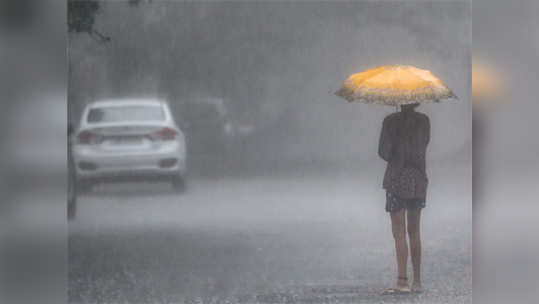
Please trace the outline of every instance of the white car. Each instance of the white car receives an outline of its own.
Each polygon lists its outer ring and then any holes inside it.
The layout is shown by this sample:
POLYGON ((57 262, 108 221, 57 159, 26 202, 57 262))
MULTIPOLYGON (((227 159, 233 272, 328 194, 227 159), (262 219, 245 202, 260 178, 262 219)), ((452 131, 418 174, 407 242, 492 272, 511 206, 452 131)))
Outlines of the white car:
POLYGON ((86 191, 96 182, 114 180, 151 179, 168 179, 176 189, 183 191, 185 186, 184 179, 186 168, 186 145, 184 135, 175 123, 168 105, 165 101, 154 99, 112 99, 94 102, 87 105, 83 111, 79 128, 74 135, 72 149, 78 190, 86 191))

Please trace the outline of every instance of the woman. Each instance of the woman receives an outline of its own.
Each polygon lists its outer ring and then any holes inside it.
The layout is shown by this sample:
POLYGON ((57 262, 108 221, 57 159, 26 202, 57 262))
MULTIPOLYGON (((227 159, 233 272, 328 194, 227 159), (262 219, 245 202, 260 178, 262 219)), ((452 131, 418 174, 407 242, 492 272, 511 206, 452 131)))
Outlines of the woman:
POLYGON ((421 209, 425 207, 426 190, 428 182, 425 169, 425 160, 426 150, 430 137, 430 124, 429 119, 425 114, 414 111, 419 104, 401 105, 401 111, 391 114, 384 119, 379 145, 379 156, 388 162, 382 187, 386 190, 386 211, 390 213, 393 234, 395 242, 398 274, 396 286, 385 290, 382 294, 388 294, 416 292, 421 292, 420 268, 421 256, 420 225, 421 209), (408 246, 406 235, 406 230, 408 234, 410 251, 413 270, 413 281, 411 290, 409 289, 407 272, 408 246))

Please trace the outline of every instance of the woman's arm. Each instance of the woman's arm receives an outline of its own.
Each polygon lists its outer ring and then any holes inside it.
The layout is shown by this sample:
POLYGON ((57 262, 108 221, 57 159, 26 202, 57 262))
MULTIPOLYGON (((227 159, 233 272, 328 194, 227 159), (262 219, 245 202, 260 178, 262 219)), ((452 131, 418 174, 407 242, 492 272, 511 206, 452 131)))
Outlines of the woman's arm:
POLYGON ((393 144, 392 141, 391 133, 390 132, 389 117, 386 117, 383 122, 382 129, 379 141, 378 153, 380 157, 386 161, 390 161, 392 157, 393 144))
POLYGON ((426 120, 425 118, 425 141, 427 145, 430 141, 430 118, 429 120, 428 116, 425 116, 426 120))

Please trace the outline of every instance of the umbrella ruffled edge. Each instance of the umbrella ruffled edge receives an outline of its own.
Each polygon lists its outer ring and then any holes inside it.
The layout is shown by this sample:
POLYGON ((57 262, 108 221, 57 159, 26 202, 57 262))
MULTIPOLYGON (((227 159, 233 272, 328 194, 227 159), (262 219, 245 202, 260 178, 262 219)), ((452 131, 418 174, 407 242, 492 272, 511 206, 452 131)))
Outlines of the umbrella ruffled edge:
POLYGON ((450 90, 446 88, 440 89, 429 87, 414 90, 410 92, 406 91, 396 91, 389 89, 366 89, 361 86, 358 90, 354 90, 344 85, 334 94, 343 98, 349 102, 360 102, 372 104, 378 104, 394 106, 398 105, 418 103, 440 102, 443 99, 454 99, 458 100, 458 97, 450 90))

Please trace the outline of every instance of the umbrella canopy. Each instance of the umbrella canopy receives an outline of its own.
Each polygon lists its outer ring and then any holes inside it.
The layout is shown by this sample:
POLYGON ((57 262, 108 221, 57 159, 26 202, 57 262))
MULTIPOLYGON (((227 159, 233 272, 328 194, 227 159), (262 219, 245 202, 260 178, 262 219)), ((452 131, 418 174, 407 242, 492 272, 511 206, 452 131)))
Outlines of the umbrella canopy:
POLYGON ((433 75, 430 71, 417 68, 412 66, 393 65, 391 66, 384 66, 367 70, 361 73, 351 75, 342 86, 335 94, 351 102, 356 101, 367 103, 374 103, 394 106, 406 104, 430 102, 438 102, 442 99, 457 98, 453 93, 440 79, 433 75))

